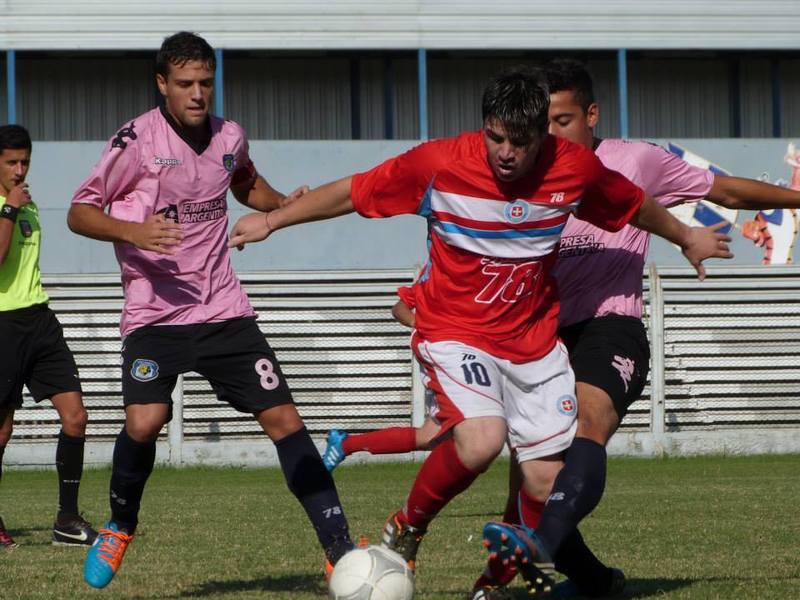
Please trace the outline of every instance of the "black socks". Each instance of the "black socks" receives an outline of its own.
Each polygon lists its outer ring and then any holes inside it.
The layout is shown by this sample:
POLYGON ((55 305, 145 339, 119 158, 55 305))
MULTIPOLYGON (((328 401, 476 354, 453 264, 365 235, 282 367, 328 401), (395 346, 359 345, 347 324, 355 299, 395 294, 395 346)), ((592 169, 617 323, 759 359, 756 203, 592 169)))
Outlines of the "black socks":
POLYGON ((314 528, 328 560, 333 564, 346 552, 354 547, 350 538, 347 523, 332 476, 325 467, 318 451, 305 427, 276 442, 278 457, 289 489, 297 498, 305 510, 314 528))
POLYGON ((137 524, 141 500, 146 482, 152 471, 155 459, 156 447, 156 442, 138 442, 129 437, 124 426, 116 440, 113 456, 113 467, 110 485, 110 502, 112 514, 112 520, 129 534, 133 534, 137 524))
POLYGON ((62 430, 59 434, 55 458, 59 483, 59 501, 58 516, 78 516, 78 496, 83 467, 85 437, 73 437, 66 434, 62 430))

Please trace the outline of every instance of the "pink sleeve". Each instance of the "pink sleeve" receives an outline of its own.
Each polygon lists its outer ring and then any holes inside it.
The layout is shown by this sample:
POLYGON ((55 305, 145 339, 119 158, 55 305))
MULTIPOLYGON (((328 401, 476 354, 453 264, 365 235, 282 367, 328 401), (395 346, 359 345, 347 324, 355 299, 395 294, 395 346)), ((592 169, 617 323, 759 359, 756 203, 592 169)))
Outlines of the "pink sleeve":
POLYGON ((641 144, 639 159, 640 171, 643 178, 645 191, 663 205, 670 206, 686 202, 696 202, 707 196, 713 184, 714 174, 709 170, 691 165, 663 148, 652 144, 641 144))
POLYGON ((236 123, 228 122, 236 126, 236 132, 240 137, 240 141, 234 158, 235 170, 232 175, 231 182, 231 186, 238 186, 247 183, 252 184, 258 174, 256 169, 249 155, 249 143, 243 128, 236 123))
POLYGON ((121 139, 118 133, 105 147, 99 161, 93 168, 87 179, 83 181, 72 198, 72 204, 91 204, 103 209, 113 202, 123 197, 135 185, 140 168, 140 145, 137 141, 129 139, 121 139))
POLYGON ((447 151, 449 140, 440 140, 422 144, 396 157, 389 159, 370 170, 353 176, 351 182, 351 197, 355 210, 363 216, 370 218, 387 217, 402 214, 414 214, 418 212, 422 200, 435 174, 444 166, 448 155, 447 151))
POLYGON ((585 164, 579 171, 585 173, 587 178, 584 196, 576 214, 578 218, 589 222, 607 231, 616 232, 626 225, 639 208, 644 200, 645 192, 631 182, 618 172, 606 168, 595 154, 588 151, 583 156, 585 164))

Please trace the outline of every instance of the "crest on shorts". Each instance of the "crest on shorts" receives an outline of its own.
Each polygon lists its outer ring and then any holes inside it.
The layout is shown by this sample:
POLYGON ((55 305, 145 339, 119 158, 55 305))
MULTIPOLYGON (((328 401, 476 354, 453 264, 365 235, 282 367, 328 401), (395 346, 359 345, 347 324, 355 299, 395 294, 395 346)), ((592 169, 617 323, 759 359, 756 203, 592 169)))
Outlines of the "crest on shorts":
POLYGON ((232 172, 234 168, 235 160, 233 154, 225 154, 222 158, 223 166, 228 172, 232 172))
POLYGON ((147 359, 136 359, 133 363, 131 370, 131 376, 138 381, 145 382, 153 380, 158 376, 159 368, 158 364, 155 361, 147 359))
POLYGON ((565 395, 560 397, 557 401, 557 409, 560 414, 567 416, 575 416, 577 411, 577 402, 575 397, 571 395, 565 395))
POLYGON ((530 206, 526 201, 519 199, 506 205, 504 209, 504 215, 507 221, 515 224, 523 222, 528 218, 530 211, 530 206))

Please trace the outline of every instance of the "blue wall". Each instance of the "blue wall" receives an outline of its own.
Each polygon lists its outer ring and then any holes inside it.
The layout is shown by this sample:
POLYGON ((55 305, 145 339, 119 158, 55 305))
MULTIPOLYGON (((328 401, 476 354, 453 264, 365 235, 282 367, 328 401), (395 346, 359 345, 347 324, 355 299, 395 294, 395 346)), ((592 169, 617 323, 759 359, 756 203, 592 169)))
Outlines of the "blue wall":
MULTIPOLYGON (((408 268, 425 262, 425 225, 422 219, 412 216, 370 221, 351 215, 331 221, 308 224, 278 232, 267 242, 234 253, 234 266, 240 270, 369 269, 408 268)), ((99 157, 103 144, 99 142, 35 142, 29 181, 34 199, 41 208, 44 233, 41 266, 44 273, 75 273, 114 272, 118 270, 110 244, 86 239, 73 234, 66 228, 65 215, 73 192, 99 157)), ((255 141, 251 143, 251 154, 260 172, 278 189, 286 192, 302 184, 314 186, 369 167, 414 145, 414 141, 315 141, 311 142, 255 141)), ((791 169, 784 161, 788 140, 670 140, 737 175, 756 178, 767 172, 771 181, 791 178, 791 169)), ((734 249, 737 264, 759 264, 764 253, 734 230, 734 249)), ((667 243, 655 239, 650 258, 661 264, 684 264, 681 255, 667 243)), ((231 222, 246 211, 231 198, 229 203, 231 222)), ((739 222, 753 217, 753 212, 739 214, 739 222)))

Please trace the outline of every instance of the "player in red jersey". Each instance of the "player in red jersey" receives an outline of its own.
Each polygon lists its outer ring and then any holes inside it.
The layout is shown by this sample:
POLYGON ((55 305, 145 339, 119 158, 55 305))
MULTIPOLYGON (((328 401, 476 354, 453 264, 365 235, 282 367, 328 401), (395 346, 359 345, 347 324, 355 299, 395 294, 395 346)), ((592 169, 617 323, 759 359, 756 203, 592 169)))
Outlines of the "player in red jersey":
POLYGON ((322 186, 288 205, 265 215, 242 216, 231 233, 230 246, 262 240, 276 230, 293 224, 335 217, 354 211, 371 218, 417 213, 429 221, 430 267, 417 289, 413 350, 426 369, 429 389, 435 391, 441 428, 435 447, 419 471, 404 508, 391 516, 384 530, 384 544, 402 554, 412 567, 428 524, 451 499, 469 487, 508 443, 517 452, 526 488, 536 496, 549 489, 575 432, 575 383, 565 349, 556 336, 559 296, 549 271, 556 259, 560 234, 571 212, 607 230, 617 230, 629 222, 665 237, 682 247, 689 261, 699 268, 703 258, 729 254, 722 235, 681 224, 620 174, 605 168, 590 150, 547 134, 549 95, 542 73, 521 67, 500 74, 489 83, 483 97, 483 130, 425 143, 370 170, 322 186))

